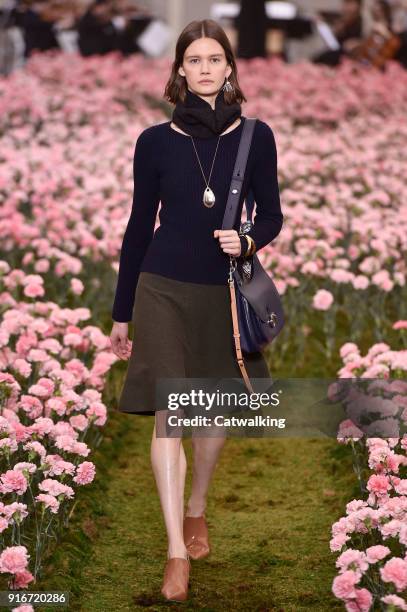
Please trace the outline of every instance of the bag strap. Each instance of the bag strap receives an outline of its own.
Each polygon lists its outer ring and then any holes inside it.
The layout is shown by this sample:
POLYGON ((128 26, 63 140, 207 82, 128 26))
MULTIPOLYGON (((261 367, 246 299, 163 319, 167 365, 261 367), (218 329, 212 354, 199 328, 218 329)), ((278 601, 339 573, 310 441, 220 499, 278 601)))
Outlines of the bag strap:
POLYGON ((247 215, 247 220, 252 222, 252 217, 254 208, 254 204, 255 200, 253 191, 254 190, 250 189, 247 195, 245 200, 245 204, 247 215))
MULTIPOLYGON (((229 192, 223 220, 222 225, 222 229, 232 229, 235 223, 239 200, 247 163, 250 148, 257 118, 246 118, 244 124, 242 133, 239 145, 229 192)), ((252 191, 249 192, 250 207, 252 202, 252 191)), ((251 216, 252 208, 249 216, 251 221, 251 216)), ((247 207, 247 198, 246 205, 247 207)))
MULTIPOLYGON (((233 228, 236 217, 240 193, 244 178, 248 156, 252 140, 256 119, 254 118, 246 118, 243 128, 236 159, 222 226, 222 229, 229 229, 233 228)), ((228 282, 230 291, 231 309, 236 357, 244 382, 250 393, 254 393, 244 362, 240 344, 240 336, 237 311, 235 281, 230 271, 228 282)), ((247 219, 251 221, 253 199, 252 191, 249 192, 249 206, 246 198, 247 219)))
POLYGON ((235 288, 235 283, 233 278, 229 278, 228 284, 229 284, 231 303, 232 320, 233 324, 233 335, 235 344, 235 348, 238 365, 239 365, 244 382, 250 393, 254 393, 244 362, 240 344, 240 335, 239 331, 237 310, 235 288))

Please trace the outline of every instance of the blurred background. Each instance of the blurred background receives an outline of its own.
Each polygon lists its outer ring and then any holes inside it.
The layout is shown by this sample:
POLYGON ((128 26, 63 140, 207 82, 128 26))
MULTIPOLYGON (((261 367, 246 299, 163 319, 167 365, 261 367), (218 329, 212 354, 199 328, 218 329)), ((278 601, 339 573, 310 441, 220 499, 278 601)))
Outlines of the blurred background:
POLYGON ((214 2, 210 0, 51 0, 0 0, 0 72, 5 75, 22 65, 32 53, 60 49, 67 53, 77 52, 84 56, 101 55, 114 51, 124 55, 137 54, 156 58, 172 56, 176 38, 185 25, 195 19, 213 18, 224 27, 238 57, 246 58, 279 56, 284 62, 292 63, 304 59, 333 66, 338 65, 345 55, 355 60, 382 68, 390 58, 396 60, 405 68, 407 64, 407 0, 311 0, 291 2, 252 0, 214 2))
MULTIPOLYGON (((221 611, 306 610, 313 612, 348 609, 395 611, 394 586, 379 563, 372 563, 356 591, 365 597, 360 606, 332 586, 344 565, 335 558, 345 540, 360 560, 372 544, 389 545, 387 527, 344 535, 338 524, 364 525, 357 512, 378 511, 369 493, 371 476, 399 482, 382 470, 392 469, 405 480, 389 489, 392 523, 404 526, 398 511, 406 497, 407 441, 397 430, 396 407, 407 417, 407 79, 406 62, 407 0, 339 0, 211 2, 207 0, 98 0, 0 1, 0 490, 7 505, 0 503, 0 591, 10 587, 70 592, 70 609, 90 612, 164 610, 158 587, 165 544, 160 504, 150 466, 149 444, 154 421, 147 416, 134 419, 116 411, 128 363, 112 353, 109 337, 121 246, 133 202, 135 143, 144 129, 172 119, 173 105, 163 98, 178 35, 190 21, 212 18, 224 27, 237 57, 239 80, 247 101, 242 105, 242 116, 259 118, 274 129, 278 154, 278 177, 285 225, 278 237, 258 253, 283 298, 287 321, 282 332, 265 354, 275 381, 290 377, 304 382, 292 405, 303 409, 309 400, 308 379, 358 378, 373 382, 373 393, 384 394, 391 445, 380 453, 364 439, 355 442, 346 431, 337 439, 288 438, 233 440, 216 472, 210 504, 217 558, 202 568, 203 583, 198 576, 190 609, 221 611), (43 494, 51 484, 68 492, 68 496, 43 494), (8 571, 7 557, 17 559, 15 576, 8 571), (42 458, 51 459, 51 480, 42 458)), ((393 534, 391 540, 392 562, 406 558, 406 536, 393 534)), ((407 592, 398 594, 399 609, 407 610, 407 592)), ((378 412, 365 416, 375 429, 378 412)), ((11 612, 35 612, 33 607, 24 605, 11 612)), ((185 444, 190 464, 192 445, 185 444)))

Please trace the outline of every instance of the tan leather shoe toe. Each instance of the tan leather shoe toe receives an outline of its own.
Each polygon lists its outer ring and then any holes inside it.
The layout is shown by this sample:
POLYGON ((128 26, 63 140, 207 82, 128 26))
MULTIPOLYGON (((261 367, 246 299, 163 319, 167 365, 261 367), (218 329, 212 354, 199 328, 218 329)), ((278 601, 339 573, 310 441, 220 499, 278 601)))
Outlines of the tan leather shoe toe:
POLYGON ((188 594, 188 588, 190 568, 190 563, 189 559, 174 557, 166 560, 162 587, 161 592, 167 600, 176 601, 186 601, 188 594))
POLYGON ((209 555, 210 551, 208 528, 205 515, 197 517, 191 517, 187 516, 184 518, 183 531, 185 545, 189 555, 192 559, 196 560, 204 558, 209 555))

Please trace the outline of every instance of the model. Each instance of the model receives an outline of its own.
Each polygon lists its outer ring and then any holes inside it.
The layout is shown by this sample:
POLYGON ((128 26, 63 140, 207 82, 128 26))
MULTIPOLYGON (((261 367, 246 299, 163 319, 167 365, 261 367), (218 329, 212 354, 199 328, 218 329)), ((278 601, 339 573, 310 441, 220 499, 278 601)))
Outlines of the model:
MULTIPOLYGON (((230 183, 245 118, 241 113, 241 103, 246 100, 239 85, 235 58, 225 31, 213 20, 202 20, 189 23, 178 38, 171 74, 165 88, 164 97, 174 105, 172 120, 145 128, 137 139, 134 156, 134 189, 132 209, 123 240, 112 318, 111 344, 115 354, 129 362, 118 408, 123 413, 155 416, 151 447, 151 461, 167 531, 168 547, 161 593, 169 600, 183 601, 187 598, 191 559, 201 559, 210 553, 206 507, 208 488, 225 440, 224 435, 192 437, 193 459, 193 478, 191 494, 184 513, 184 488, 187 465, 181 437, 156 436, 157 430, 168 411, 165 406, 155 406, 155 381, 160 378, 238 378, 240 372, 235 356, 228 284, 229 260, 232 255, 240 261, 267 245, 279 234, 283 223, 277 176, 277 152, 272 128, 257 119, 241 192, 235 229, 221 230, 230 183), (253 191, 256 203, 254 222, 248 238, 239 234, 241 210, 249 188, 253 191), (132 345, 128 337, 128 324, 131 320, 134 325, 132 345), (160 201, 159 227, 153 232, 160 201)), ((271 377, 266 362, 261 352, 245 356, 248 375, 255 378, 271 377)))

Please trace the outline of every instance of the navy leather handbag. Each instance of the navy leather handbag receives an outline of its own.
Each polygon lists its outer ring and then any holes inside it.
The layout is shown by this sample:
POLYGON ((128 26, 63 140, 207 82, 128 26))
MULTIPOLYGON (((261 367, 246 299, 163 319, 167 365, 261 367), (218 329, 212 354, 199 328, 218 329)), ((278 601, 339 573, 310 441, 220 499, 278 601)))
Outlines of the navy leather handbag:
MULTIPOLYGON (((251 353, 260 351, 273 341, 283 328, 285 321, 283 306, 280 296, 272 279, 261 264, 256 253, 241 262, 230 256, 229 286, 233 281, 232 312, 233 317, 233 305, 236 301, 238 329, 234 330, 236 349, 238 361, 242 359, 241 351, 251 353)), ((252 118, 246 118, 240 142, 224 217, 222 229, 234 228, 239 199, 256 119, 252 118)), ((254 204, 253 194, 251 190, 246 198, 247 221, 240 226, 240 233, 245 233, 251 230, 254 204)))

